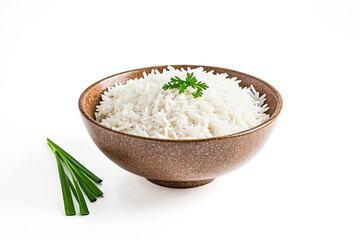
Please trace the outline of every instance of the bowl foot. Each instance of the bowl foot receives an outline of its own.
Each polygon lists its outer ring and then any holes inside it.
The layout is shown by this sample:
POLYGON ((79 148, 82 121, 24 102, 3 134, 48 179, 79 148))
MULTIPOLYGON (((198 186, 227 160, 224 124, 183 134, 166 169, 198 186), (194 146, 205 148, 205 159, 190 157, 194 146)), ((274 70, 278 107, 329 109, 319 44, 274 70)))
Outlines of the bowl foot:
POLYGON ((162 180, 146 179, 150 182, 160 186, 171 188, 192 188, 204 185, 209 183, 213 181, 214 179, 201 180, 197 181, 164 181, 162 180))

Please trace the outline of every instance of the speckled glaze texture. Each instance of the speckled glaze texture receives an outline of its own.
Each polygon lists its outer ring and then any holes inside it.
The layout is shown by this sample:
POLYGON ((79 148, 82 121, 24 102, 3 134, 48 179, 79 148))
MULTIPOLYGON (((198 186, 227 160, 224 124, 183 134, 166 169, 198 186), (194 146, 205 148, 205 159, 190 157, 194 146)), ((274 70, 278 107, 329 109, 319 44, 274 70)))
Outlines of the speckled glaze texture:
POLYGON ((110 159, 125 170, 146 178, 151 182, 162 186, 176 188, 185 188, 201 186, 210 182, 215 178, 239 167, 249 160, 261 149, 273 130, 282 107, 282 98, 276 89, 267 83, 253 76, 233 70, 216 67, 192 65, 171 65, 177 69, 191 67, 191 68, 202 67, 207 71, 214 70, 215 73, 226 73, 231 77, 236 77, 242 80, 239 86, 248 86, 253 85, 260 94, 266 94, 270 117, 265 123, 251 129, 230 135, 211 138, 188 140, 180 140, 160 139, 144 137, 118 132, 101 125, 95 121, 95 110, 101 99, 101 94, 109 87, 117 83, 124 83, 130 79, 142 77, 144 71, 148 73, 153 69, 163 70, 168 65, 133 70, 117 74, 96 82, 85 90, 80 97, 79 106, 82 118, 91 137, 100 150, 110 159))

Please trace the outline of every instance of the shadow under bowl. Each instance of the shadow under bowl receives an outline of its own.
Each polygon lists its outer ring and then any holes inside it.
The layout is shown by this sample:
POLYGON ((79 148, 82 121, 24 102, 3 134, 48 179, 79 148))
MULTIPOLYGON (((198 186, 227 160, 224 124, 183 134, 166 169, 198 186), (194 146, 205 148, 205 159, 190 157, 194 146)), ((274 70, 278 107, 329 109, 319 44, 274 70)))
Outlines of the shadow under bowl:
POLYGON ((244 73, 228 69, 217 67, 193 65, 172 65, 175 69, 203 67, 205 71, 213 71, 217 73, 227 73, 230 77, 236 77, 241 80, 240 86, 245 87, 253 85, 260 94, 266 94, 266 102, 269 108, 267 112, 270 116, 267 121, 253 128, 233 134, 224 136, 199 139, 162 139, 138 136, 116 131, 99 124, 95 119, 95 110, 101 99, 102 93, 110 87, 118 83, 124 84, 127 80, 142 77, 144 72, 150 73, 152 69, 157 69, 161 72, 167 65, 137 69, 116 74, 101 80, 93 84, 82 93, 79 100, 79 107, 83 121, 93 141, 104 154, 117 165, 130 172, 146 178, 151 182, 165 187, 178 188, 187 188, 200 186, 209 183, 215 178, 239 167, 249 160, 261 149, 273 130, 282 107, 282 98, 278 91, 269 84, 262 80, 244 73))

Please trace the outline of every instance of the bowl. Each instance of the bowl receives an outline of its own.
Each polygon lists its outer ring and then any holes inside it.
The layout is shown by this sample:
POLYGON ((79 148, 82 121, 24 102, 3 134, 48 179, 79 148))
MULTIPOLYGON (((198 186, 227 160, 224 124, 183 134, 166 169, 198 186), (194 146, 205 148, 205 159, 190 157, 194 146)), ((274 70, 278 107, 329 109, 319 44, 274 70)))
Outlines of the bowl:
POLYGON ((172 65, 175 69, 203 67, 207 71, 214 70, 215 73, 226 73, 231 77, 236 77, 241 80, 240 87, 253 85, 260 94, 266 94, 266 102, 269 108, 267 113, 271 116, 266 122, 247 130, 224 136, 198 139, 164 139, 145 137, 115 131, 100 124, 95 119, 95 110, 101 99, 101 95, 109 87, 117 83, 125 84, 127 80, 142 77, 144 72, 149 73, 153 68, 161 71, 169 65, 136 69, 119 73, 103 79, 89 86, 81 95, 79 101, 79 108, 86 128, 92 139, 99 149, 111 160, 119 166, 130 172, 143 177, 155 184, 173 188, 188 188, 200 186, 209 183, 217 177, 236 169, 254 157, 268 139, 276 123, 282 107, 282 98, 278 91, 269 84, 260 79, 238 71, 217 67, 193 65, 172 65))

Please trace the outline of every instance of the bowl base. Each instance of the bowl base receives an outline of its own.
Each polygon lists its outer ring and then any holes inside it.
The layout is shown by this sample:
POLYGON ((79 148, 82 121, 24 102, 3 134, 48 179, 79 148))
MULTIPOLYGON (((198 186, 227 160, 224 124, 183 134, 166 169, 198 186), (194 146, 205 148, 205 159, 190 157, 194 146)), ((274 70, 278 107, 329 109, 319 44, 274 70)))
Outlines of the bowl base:
POLYGON ((147 179, 148 181, 152 183, 163 187, 174 188, 192 188, 201 186, 209 183, 213 181, 214 179, 201 180, 195 181, 165 181, 161 180, 147 179))

